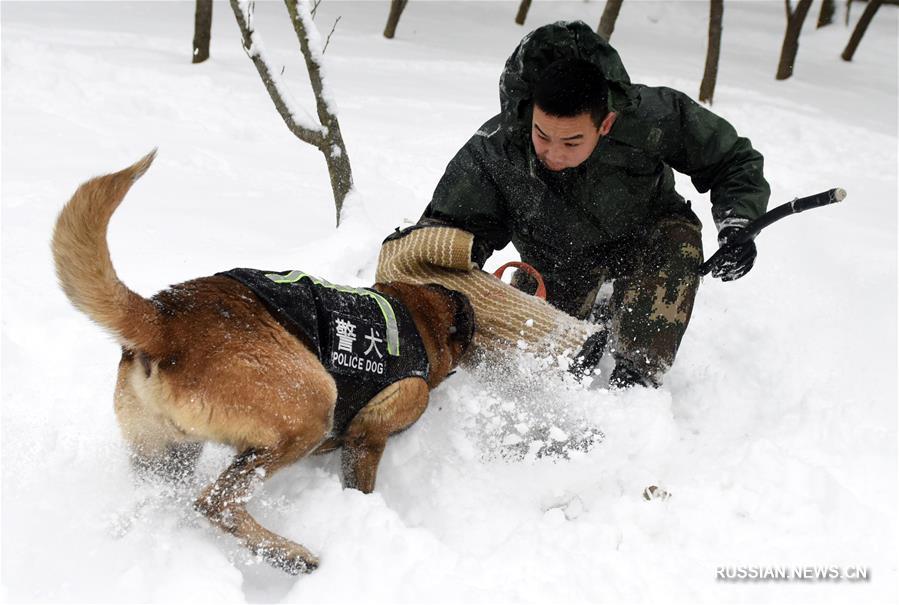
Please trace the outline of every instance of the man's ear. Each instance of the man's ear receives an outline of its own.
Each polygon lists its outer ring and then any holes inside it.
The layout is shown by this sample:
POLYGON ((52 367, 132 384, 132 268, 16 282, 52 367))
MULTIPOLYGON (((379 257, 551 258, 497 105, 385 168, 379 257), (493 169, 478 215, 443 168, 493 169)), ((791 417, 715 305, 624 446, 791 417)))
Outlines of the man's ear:
POLYGON ((603 120, 599 128, 599 134, 603 136, 607 135, 610 131, 614 123, 617 118, 617 112, 610 111, 603 120))

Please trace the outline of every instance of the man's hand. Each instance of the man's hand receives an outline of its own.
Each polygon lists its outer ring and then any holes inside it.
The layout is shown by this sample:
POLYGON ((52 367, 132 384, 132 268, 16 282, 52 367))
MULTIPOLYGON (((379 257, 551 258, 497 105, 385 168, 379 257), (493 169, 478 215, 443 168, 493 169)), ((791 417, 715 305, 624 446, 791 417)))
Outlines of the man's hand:
POLYGON ((718 237, 720 253, 710 267, 712 276, 721 278, 724 282, 736 280, 743 276, 750 271, 754 264, 757 253, 756 245, 753 240, 737 243, 741 239, 742 227, 733 227, 726 227, 719 232, 718 237))

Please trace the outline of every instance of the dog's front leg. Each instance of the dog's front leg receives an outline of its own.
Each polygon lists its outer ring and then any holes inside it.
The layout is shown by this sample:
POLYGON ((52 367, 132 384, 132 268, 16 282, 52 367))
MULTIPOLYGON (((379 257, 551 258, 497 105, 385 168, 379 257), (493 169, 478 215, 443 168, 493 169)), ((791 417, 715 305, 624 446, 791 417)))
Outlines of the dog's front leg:
POLYGON ((342 468, 345 487, 357 489, 365 493, 371 493, 374 489, 378 466, 386 445, 386 438, 380 439, 370 437, 360 443, 346 442, 342 451, 342 468))
POLYGON ((364 493, 371 493, 375 485, 378 465, 384 451, 388 437, 409 427, 418 419, 427 407, 429 396, 429 390, 426 382, 420 378, 406 378, 390 385, 375 396, 359 413, 350 424, 343 441, 342 466, 345 487, 358 489, 364 493))

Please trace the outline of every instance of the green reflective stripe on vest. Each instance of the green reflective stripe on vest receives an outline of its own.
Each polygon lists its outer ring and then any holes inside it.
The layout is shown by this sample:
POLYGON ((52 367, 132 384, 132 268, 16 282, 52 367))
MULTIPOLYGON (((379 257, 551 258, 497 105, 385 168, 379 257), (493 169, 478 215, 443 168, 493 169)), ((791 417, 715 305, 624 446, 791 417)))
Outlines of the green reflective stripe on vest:
POLYGON ((395 313, 390 303, 378 293, 367 289, 347 286, 335 285, 327 281, 294 269, 284 275, 273 273, 265 274, 266 277, 279 284, 296 283, 305 277, 315 284, 341 292, 349 293, 372 298, 377 304, 385 320, 387 336, 387 346, 388 354, 394 356, 400 356, 399 331, 395 313))

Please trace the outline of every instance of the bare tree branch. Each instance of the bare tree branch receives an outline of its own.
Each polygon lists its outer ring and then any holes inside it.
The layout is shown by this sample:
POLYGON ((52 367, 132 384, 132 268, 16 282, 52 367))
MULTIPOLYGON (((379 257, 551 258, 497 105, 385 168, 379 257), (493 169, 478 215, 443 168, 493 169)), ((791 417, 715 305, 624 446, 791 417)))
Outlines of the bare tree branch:
POLYGON ((288 128, 295 136, 325 152, 326 139, 323 131, 312 130, 298 124, 295 119, 292 112, 284 100, 284 96, 264 59, 261 55, 259 46, 254 41, 254 31, 252 21, 253 5, 248 5, 246 14, 240 5, 239 0, 229 0, 236 17, 242 36, 243 47, 255 66, 275 106, 288 128))
POLYGON ((612 35, 623 1, 624 0, 607 0, 605 5, 597 31, 598 35, 608 41, 612 35))
POLYGON ((195 23, 193 43, 192 64, 202 63, 209 58, 213 4, 212 0, 196 0, 195 13, 195 23))
POLYGON ((318 116, 325 130, 325 145, 321 148, 325 157, 334 194, 337 213, 337 224, 339 225, 343 202, 353 185, 352 174, 349 159, 336 114, 336 110, 330 104, 331 99, 322 77, 322 51, 319 36, 306 5, 299 3, 304 0, 284 0, 300 45, 314 94, 318 116), (310 35, 316 36, 313 45, 310 35), (304 10, 309 20, 304 18, 304 10))
POLYGON ((324 88, 319 61, 312 54, 310 46, 308 33, 299 13, 298 0, 284 0, 288 10, 292 24, 299 42, 315 97, 318 116, 323 126, 327 129, 329 119, 331 115, 323 94, 324 88))
POLYGON ((521 0, 515 19, 515 23, 520 25, 524 25, 532 0, 521 0))
POLYGON ((821 8, 820 10, 816 27, 819 28, 832 24, 834 15, 836 10, 835 0, 822 0, 821 8))
POLYGON ((869 0, 867 5, 854 30, 846 47, 840 57, 846 61, 851 61, 854 54, 862 38, 875 14, 882 4, 882 0, 869 0))
POLYGON ((716 84, 718 69, 722 31, 723 13, 723 0, 711 0, 708 37, 708 46, 705 69, 699 92, 699 101, 712 104, 716 84))
MULTIPOLYGON (((776 75, 776 80, 783 80, 792 77, 795 60, 798 53, 799 43, 799 38, 803 24, 806 18, 813 0, 799 0, 796 8, 788 18, 787 24, 778 67, 776 75)), ((786 0, 788 5, 790 0, 786 0)))
POLYGON ((338 16, 334 23, 330 32, 327 37, 322 49, 322 54, 325 53, 330 41, 331 37, 336 29, 336 27, 340 20, 342 16, 338 16))
POLYGON ((408 0, 391 0, 390 8, 386 25, 383 34, 385 38, 392 39, 395 35, 396 29, 402 13, 407 5, 408 0))

